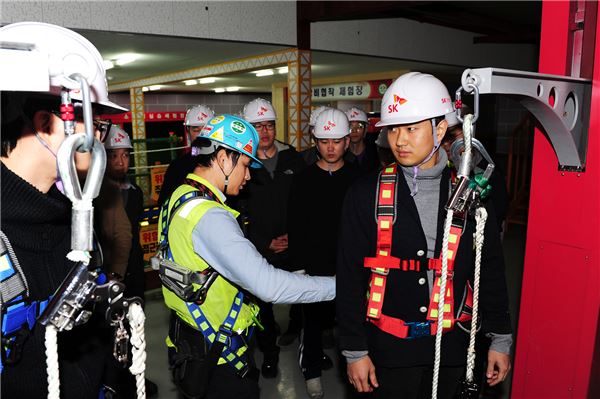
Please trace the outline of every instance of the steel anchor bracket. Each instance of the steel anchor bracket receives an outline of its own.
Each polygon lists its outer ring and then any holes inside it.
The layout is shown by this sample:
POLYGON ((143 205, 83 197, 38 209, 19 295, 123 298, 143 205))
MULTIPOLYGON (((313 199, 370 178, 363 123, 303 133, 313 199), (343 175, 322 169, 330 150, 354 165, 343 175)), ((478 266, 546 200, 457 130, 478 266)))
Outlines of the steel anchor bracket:
POLYGON ((555 75, 494 68, 466 69, 462 76, 462 86, 467 93, 472 91, 471 85, 477 86, 480 94, 502 94, 516 96, 521 104, 534 115, 541 124, 554 149, 558 159, 559 170, 579 172, 585 170, 589 129, 589 117, 591 104, 592 80, 555 75))

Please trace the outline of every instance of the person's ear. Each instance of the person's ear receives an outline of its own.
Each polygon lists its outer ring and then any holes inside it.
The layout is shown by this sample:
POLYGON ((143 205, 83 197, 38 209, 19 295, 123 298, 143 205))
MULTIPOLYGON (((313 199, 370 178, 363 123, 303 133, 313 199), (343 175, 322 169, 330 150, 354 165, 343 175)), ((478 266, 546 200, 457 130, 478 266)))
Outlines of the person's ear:
POLYGON ((438 141, 441 145, 443 139, 447 132, 448 127, 448 123, 446 119, 444 117, 438 124, 436 127, 436 132, 438 141))
POLYGON ((44 133, 51 133, 51 129, 53 114, 49 112, 44 110, 39 110, 41 111, 36 111, 33 117, 33 125, 35 132, 44 133))
POLYGON ((345 152, 347 150, 349 146, 350 140, 349 136, 345 136, 344 139, 345 144, 344 148, 345 152))
POLYGON ((220 149, 217 155, 217 161, 220 167, 223 171, 227 171, 231 172, 233 169, 232 164, 231 155, 228 155, 226 150, 224 149, 220 149))

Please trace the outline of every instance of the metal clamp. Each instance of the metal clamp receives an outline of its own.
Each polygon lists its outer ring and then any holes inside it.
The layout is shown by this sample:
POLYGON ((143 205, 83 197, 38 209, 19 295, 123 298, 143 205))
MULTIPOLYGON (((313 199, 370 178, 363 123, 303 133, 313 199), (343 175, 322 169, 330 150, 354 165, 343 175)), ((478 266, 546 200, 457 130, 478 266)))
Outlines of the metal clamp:
POLYGON ((465 69, 462 78, 463 89, 468 92, 473 86, 477 87, 480 94, 503 94, 516 96, 522 105, 533 114, 543 127, 557 155, 560 170, 583 171, 585 167, 587 148, 592 87, 591 80, 562 76, 494 68, 465 69))
POLYGON ((81 147, 77 149, 80 152, 90 152, 94 146, 94 138, 93 117, 91 103, 90 88, 86 78, 82 74, 77 73, 70 76, 70 78, 76 81, 80 84, 80 88, 82 95, 83 116, 85 131, 85 140, 81 147))

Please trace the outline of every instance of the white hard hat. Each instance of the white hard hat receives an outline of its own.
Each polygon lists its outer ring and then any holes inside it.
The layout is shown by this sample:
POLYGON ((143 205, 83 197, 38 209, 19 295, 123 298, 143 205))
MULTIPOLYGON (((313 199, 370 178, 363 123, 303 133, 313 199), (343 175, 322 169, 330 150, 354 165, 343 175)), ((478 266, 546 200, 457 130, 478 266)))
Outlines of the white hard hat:
POLYGON ((460 124, 460 122, 457 117, 455 112, 451 112, 451 113, 445 115, 445 118, 447 122, 449 128, 456 126, 460 124))
POLYGON ((322 113, 324 110, 333 108, 326 106, 320 106, 316 108, 311 112, 309 120, 309 126, 315 126, 317 118, 321 112, 322 113))
POLYGON ((188 110, 185 117, 184 125, 189 126, 203 126, 210 120, 214 117, 214 112, 208 107, 204 105, 196 105, 189 109, 188 110))
POLYGON ((418 72, 410 72, 401 76, 392 83, 383 96, 381 108, 381 119, 376 125, 377 127, 411 123, 446 115, 450 113, 454 110, 451 98, 447 89, 443 83, 438 79, 431 75, 418 72))
POLYGON ((345 113, 341 110, 329 108, 320 113, 316 120, 313 135, 318 139, 338 139, 347 136, 350 132, 348 119, 345 113))
POLYGON ((274 109, 271 103, 263 98, 258 98, 245 105, 243 111, 244 119, 250 123, 256 123, 266 121, 272 121, 276 120, 276 114, 274 109))
POLYGON ((375 142, 376 145, 381 148, 390 148, 390 146, 388 138, 388 133, 387 129, 382 129, 379 133, 377 138, 375 142))
POLYGON ((133 149, 130 138, 126 131, 117 125, 112 125, 105 141, 104 144, 105 149, 109 150, 118 149, 133 149))
POLYGON ((346 112, 349 122, 357 121, 359 122, 368 123, 368 118, 366 113, 362 110, 356 107, 353 107, 346 111, 346 112))
POLYGON ((0 30, 0 54, 3 60, 0 64, 0 90, 50 93, 59 96, 63 88, 69 89, 71 99, 82 101, 80 83, 72 78, 72 74, 81 74, 89 84, 91 102, 101 106, 100 113, 120 113, 128 110, 108 100, 108 91, 102 57, 93 44, 76 32, 56 25, 36 22, 21 22, 3 26, 0 30))

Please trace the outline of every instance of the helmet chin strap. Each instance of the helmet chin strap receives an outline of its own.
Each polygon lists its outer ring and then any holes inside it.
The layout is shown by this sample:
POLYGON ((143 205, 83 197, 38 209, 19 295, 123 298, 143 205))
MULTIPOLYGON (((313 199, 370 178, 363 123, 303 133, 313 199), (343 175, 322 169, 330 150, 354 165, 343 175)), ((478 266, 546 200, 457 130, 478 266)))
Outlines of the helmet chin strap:
POLYGON ((417 165, 413 166, 413 176, 412 181, 411 196, 415 196, 418 192, 417 178, 419 167, 421 166, 430 160, 439 148, 440 144, 438 141, 437 134, 436 118, 432 118, 431 120, 434 145, 431 151, 427 157, 417 165))
POLYGON ((229 177, 233 172, 235 168, 237 165, 237 160, 232 160, 232 168, 228 175, 226 174, 223 168, 217 163, 222 172, 225 177, 224 182, 224 187, 223 194, 227 195, 227 191, 229 183, 229 177))

